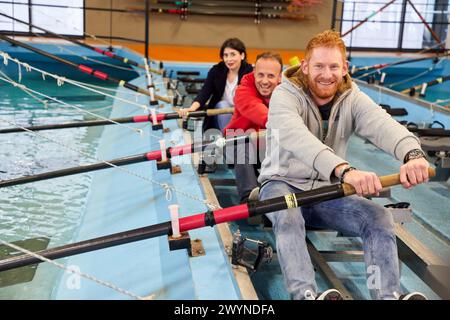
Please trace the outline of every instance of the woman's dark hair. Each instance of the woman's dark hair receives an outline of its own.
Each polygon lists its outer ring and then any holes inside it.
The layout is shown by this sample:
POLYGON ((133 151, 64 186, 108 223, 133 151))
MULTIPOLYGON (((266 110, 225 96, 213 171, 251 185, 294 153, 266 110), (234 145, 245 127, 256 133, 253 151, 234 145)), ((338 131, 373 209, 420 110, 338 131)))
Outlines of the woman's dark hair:
POLYGON ((240 39, 236 38, 230 38, 226 40, 225 40, 221 47, 220 52, 220 58, 223 59, 224 51, 226 47, 233 49, 237 51, 241 54, 244 53, 244 59, 246 62, 247 58, 246 48, 244 44, 240 39))

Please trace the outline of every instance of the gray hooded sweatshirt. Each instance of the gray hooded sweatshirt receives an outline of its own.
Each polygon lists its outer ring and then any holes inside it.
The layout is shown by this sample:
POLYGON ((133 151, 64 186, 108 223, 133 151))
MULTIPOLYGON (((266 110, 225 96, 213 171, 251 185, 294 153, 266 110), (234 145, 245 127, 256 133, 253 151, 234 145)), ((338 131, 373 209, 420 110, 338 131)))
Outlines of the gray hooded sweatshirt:
POLYGON ((267 124, 266 147, 266 156, 261 167, 261 172, 258 180, 261 184, 269 180, 280 180, 300 189, 305 190, 339 182, 334 175, 334 168, 340 164, 348 163, 345 158, 348 141, 352 133, 366 138, 379 148, 392 155, 402 162, 406 153, 413 149, 420 149, 420 140, 396 121, 352 82, 350 76, 346 75, 343 82, 340 86, 334 100, 330 115, 327 135, 323 137, 322 119, 318 108, 308 93, 307 80, 299 66, 294 66, 284 71, 282 82, 274 91, 271 97, 267 124))

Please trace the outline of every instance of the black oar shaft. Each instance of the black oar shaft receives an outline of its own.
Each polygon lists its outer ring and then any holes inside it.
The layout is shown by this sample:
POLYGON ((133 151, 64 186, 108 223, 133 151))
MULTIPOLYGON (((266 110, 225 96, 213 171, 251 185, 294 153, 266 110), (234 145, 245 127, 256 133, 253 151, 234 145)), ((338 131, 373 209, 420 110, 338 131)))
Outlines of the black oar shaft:
POLYGON ((450 80, 450 75, 448 75, 446 76, 437 78, 428 82, 423 83, 419 85, 413 86, 409 88, 402 91, 402 93, 408 93, 408 92, 412 95, 416 94, 415 93, 415 90, 425 86, 425 88, 429 88, 428 87, 437 85, 447 81, 450 80))
MULTIPOLYGON (((139 115, 139 116, 116 118, 105 120, 93 120, 72 122, 56 124, 52 124, 23 127, 19 127, 0 129, 0 134, 32 131, 36 131, 71 128, 87 127, 107 125, 117 124, 147 122, 152 122, 152 115, 139 115)), ((186 117, 202 117, 234 112, 233 108, 227 108, 223 109, 205 110, 190 112, 186 117)), ((175 119, 179 119, 181 118, 177 112, 171 113, 161 113, 156 115, 156 120, 159 121, 175 119)))
MULTIPOLYGON (((214 226, 215 224, 237 220, 245 217, 254 216, 285 209, 291 205, 297 207, 303 205, 307 205, 322 201, 329 200, 345 196, 342 185, 333 185, 293 195, 289 201, 284 197, 279 197, 261 201, 257 201, 250 205, 245 204, 215 211, 211 213, 204 213, 180 219, 180 231, 186 231, 207 226, 214 226), (231 212, 234 208, 236 212, 231 212)), ((35 253, 50 260, 62 258, 124 244, 172 234, 171 222, 169 221, 154 225, 113 234, 80 242, 40 251, 35 253)), ((24 254, 19 256, 6 259, 0 261, 0 272, 29 265, 43 262, 42 260, 28 254, 24 254)))
MULTIPOLYGON (((124 244, 143 240, 166 235, 171 233, 171 222, 163 222, 163 223, 127 231, 80 242, 37 252, 39 255, 52 260, 106 248, 124 244)), ((43 262, 42 260, 30 255, 25 254, 23 255, 7 259, 0 261, 0 272, 29 265, 43 262)))
POLYGON ((446 76, 437 78, 437 79, 427 82, 427 87, 428 87, 440 84, 449 80, 450 80, 450 75, 448 75, 446 76))
POLYGON ((52 124, 35 126, 0 129, 0 134, 9 133, 14 133, 26 131, 37 131, 57 129, 73 128, 86 127, 106 125, 110 125, 118 123, 128 123, 133 122, 133 117, 128 117, 124 118, 118 118, 107 120, 94 120, 86 121, 72 122, 56 124, 52 124))
MULTIPOLYGON (((355 190, 351 185, 345 184, 326 186, 321 188, 260 201, 253 201, 247 204, 243 204, 231 207, 181 218, 179 220, 180 231, 187 231, 208 226, 213 226, 220 223, 244 219, 249 217, 312 204, 355 194, 355 190)), ((172 234, 171 222, 164 222, 155 225, 144 227, 84 241, 50 249, 36 252, 38 254, 49 259, 56 259, 93 251, 114 246, 147 239, 172 234)), ((19 256, 10 258, 0 261, 0 272, 28 265, 42 262, 43 261, 27 254, 19 256)), ((390 187, 400 183, 400 174, 395 174, 379 178, 383 187, 390 187)), ((430 176, 435 176, 435 170, 430 167, 429 172, 430 176)))
MULTIPOLYGON (((110 168, 114 166, 120 166, 143 162, 150 161, 161 160, 161 150, 155 150, 146 153, 119 158, 103 162, 85 165, 69 168, 27 176, 17 178, 8 180, 0 180, 0 188, 7 187, 45 180, 77 174, 110 168)), ((190 144, 172 147, 166 150, 168 158, 189 154, 202 151, 211 146, 216 147, 217 146, 215 142, 207 142, 200 144, 190 144)), ((225 140, 226 145, 237 142, 246 143, 254 138, 252 135, 235 137, 225 140)), ((263 134, 259 132, 257 137, 263 134)))
POLYGON ((103 162, 75 167, 53 171, 29 176, 21 177, 13 179, 7 180, 0 180, 0 188, 18 185, 61 177, 82 173, 94 171, 109 168, 111 167, 111 164, 116 166, 120 166, 147 161, 148 161, 147 154, 142 154, 140 155, 130 156, 108 161, 108 163, 103 162))

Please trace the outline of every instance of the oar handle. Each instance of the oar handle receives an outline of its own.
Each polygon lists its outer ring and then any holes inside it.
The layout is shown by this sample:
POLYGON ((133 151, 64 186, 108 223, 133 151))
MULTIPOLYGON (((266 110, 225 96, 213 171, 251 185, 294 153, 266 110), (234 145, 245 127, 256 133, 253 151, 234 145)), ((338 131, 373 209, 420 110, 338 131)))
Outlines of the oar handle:
MULTIPOLYGON (((173 99, 155 94, 154 96, 156 100, 162 101, 168 103, 172 103, 173 101, 173 99)), ((137 87, 136 91, 137 90, 140 93, 145 95, 150 96, 150 92, 149 91, 142 88, 137 87)))
MULTIPOLYGON (((397 185, 401 183, 400 180, 400 174, 392 174, 390 175, 382 176, 380 177, 380 181, 383 187, 384 188, 385 188, 397 185)), ((352 195, 356 193, 356 191, 352 185, 343 182, 342 186, 344 191, 344 194, 347 196, 352 195)), ((429 177, 434 177, 436 173, 434 168, 429 167, 431 168, 428 168, 429 177)))
POLYGON ((171 98, 167 97, 165 97, 158 95, 155 94, 155 98, 158 100, 168 103, 172 103, 174 101, 171 98))
MULTIPOLYGON (((160 75, 161 75, 165 72, 162 70, 158 70, 153 68, 149 68, 149 72, 154 73, 160 75)), ((145 65, 140 64, 137 65, 139 68, 146 69, 145 65)))
POLYGON ((158 70, 153 68, 149 68, 149 71, 156 74, 163 75, 164 71, 162 70, 158 70))
POLYGON ((222 109, 208 109, 206 112, 208 116, 213 116, 223 114, 229 114, 234 112, 234 108, 224 108, 222 109))

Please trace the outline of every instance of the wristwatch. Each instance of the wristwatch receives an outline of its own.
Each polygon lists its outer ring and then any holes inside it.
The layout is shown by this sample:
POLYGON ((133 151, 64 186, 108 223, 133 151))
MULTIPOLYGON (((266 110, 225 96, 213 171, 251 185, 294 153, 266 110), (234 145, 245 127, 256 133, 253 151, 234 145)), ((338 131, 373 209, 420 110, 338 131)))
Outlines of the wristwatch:
POLYGON ((339 179, 340 183, 344 183, 344 180, 345 174, 349 172, 349 171, 358 170, 355 167, 349 166, 345 168, 344 168, 340 174, 340 175, 339 179))
POLYGON ((409 161, 414 159, 425 158, 425 154, 422 150, 418 149, 413 149, 406 154, 404 159, 404 163, 406 163, 409 161))

